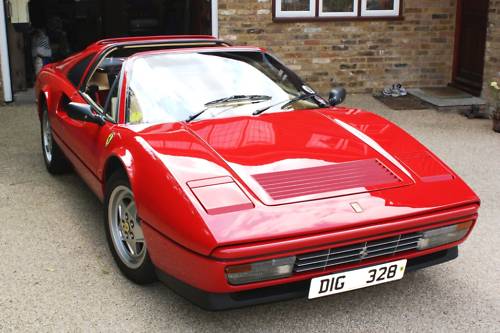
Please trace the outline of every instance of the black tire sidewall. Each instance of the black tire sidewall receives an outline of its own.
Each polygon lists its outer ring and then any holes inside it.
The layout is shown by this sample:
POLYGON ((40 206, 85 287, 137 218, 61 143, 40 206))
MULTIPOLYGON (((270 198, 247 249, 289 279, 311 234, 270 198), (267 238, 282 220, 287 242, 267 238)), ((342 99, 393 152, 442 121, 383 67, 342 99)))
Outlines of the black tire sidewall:
POLYGON ((54 148, 54 144, 52 147, 52 152, 51 150, 52 156, 52 161, 49 162, 46 156, 45 148, 44 135, 44 125, 43 118, 46 113, 48 113, 47 105, 43 102, 41 112, 42 112, 41 117, 41 122, 40 120, 41 128, 40 126, 41 132, 41 139, 42 153, 45 164, 48 170, 50 171, 52 162, 53 162, 54 158, 53 152, 54 148))

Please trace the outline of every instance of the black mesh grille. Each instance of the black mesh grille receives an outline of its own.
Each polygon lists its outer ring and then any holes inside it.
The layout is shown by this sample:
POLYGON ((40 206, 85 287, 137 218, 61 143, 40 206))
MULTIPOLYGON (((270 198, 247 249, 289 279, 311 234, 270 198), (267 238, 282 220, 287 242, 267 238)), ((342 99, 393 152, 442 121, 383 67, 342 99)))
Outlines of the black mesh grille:
POLYGON ((376 257, 385 256, 391 256, 397 253, 413 250, 417 248, 419 240, 422 238, 422 233, 412 233, 401 235, 352 245, 338 248, 333 248, 325 250, 298 255, 293 272, 299 273, 313 270, 324 269, 333 266, 346 264, 355 262, 359 262, 376 257))

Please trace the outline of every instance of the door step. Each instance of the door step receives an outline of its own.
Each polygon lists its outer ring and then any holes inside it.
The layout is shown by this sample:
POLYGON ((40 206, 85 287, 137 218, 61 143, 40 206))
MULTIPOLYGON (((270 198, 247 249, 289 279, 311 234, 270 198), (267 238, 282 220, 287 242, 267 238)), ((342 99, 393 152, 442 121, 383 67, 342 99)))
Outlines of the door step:
POLYGON ((463 112, 471 109, 472 107, 482 109, 486 109, 487 104, 486 100, 472 95, 468 93, 452 87, 444 87, 440 88, 425 88, 409 89, 408 92, 413 95, 430 104, 440 111, 452 111, 463 112))

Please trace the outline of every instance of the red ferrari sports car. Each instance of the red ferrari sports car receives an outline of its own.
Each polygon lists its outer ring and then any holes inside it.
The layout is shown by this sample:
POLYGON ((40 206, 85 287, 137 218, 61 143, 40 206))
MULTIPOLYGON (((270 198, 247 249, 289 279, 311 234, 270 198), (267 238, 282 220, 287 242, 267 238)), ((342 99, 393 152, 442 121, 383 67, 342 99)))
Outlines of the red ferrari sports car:
POLYGON ((406 272, 441 263, 458 257, 457 247, 468 236, 476 221, 480 201, 473 191, 448 167, 420 143, 396 125, 370 112, 338 106, 345 98, 345 89, 333 89, 328 100, 324 99, 277 59, 262 49, 253 47, 235 47, 209 36, 160 36, 102 40, 66 60, 45 66, 37 78, 36 88, 44 160, 49 173, 63 173, 71 166, 105 204, 105 230, 111 251, 122 273, 135 283, 144 284, 160 279, 181 295, 204 308, 218 310, 298 297, 316 298, 401 279, 406 272))

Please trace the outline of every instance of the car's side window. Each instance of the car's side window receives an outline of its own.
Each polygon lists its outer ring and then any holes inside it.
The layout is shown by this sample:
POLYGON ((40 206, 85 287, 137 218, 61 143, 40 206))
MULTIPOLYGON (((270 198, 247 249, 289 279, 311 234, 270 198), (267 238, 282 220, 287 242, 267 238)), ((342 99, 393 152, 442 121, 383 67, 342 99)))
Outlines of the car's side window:
POLYGON ((101 109, 105 113, 111 112, 112 108, 111 105, 117 101, 111 97, 116 97, 117 93, 112 89, 116 89, 113 85, 117 78, 119 78, 124 58, 104 57, 99 63, 86 81, 86 84, 83 90, 82 90, 87 97, 91 99, 93 103, 101 109), (109 109, 107 104, 109 98, 109 109))
POLYGON ((110 88, 110 90, 103 108, 105 114, 116 122, 118 121, 118 93, 119 87, 120 75, 118 74, 114 80, 110 88))
POLYGON ((104 107, 105 103, 110 92, 112 82, 110 79, 110 74, 101 68, 97 68, 93 75, 89 78, 85 92, 95 103, 101 107, 104 107))

